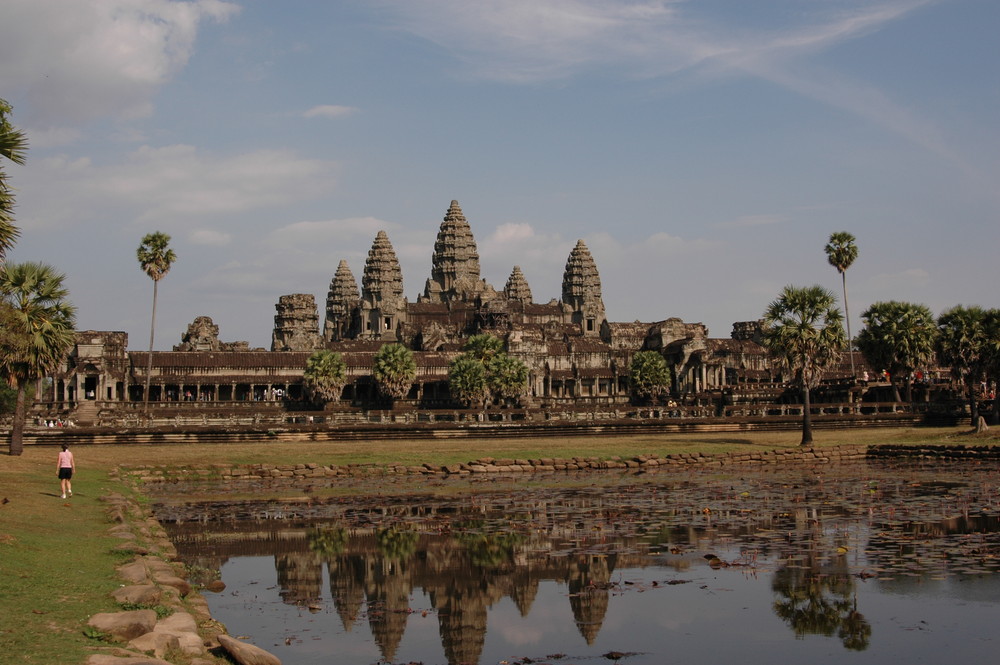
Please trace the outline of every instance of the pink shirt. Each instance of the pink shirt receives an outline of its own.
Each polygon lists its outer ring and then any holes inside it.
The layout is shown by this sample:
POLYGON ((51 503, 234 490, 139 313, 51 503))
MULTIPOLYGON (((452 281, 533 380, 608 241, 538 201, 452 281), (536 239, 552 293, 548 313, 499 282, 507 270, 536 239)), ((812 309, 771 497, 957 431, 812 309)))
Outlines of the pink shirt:
POLYGON ((74 468, 75 464, 74 463, 73 456, 72 452, 68 451, 61 451, 58 456, 58 468, 74 468))

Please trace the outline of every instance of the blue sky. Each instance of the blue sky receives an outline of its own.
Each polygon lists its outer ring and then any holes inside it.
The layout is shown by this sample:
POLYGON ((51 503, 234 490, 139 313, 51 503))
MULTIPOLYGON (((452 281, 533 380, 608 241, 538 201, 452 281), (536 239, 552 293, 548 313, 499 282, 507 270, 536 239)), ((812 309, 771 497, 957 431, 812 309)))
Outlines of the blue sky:
POLYGON ((895 299, 927 304, 936 314, 957 303, 998 307, 996 251, 1000 244, 1000 4, 993 0, 349 0, 329 1, 5 0, 0 28, 0 95, 14 105, 13 120, 31 139, 27 166, 7 166, 23 234, 9 261, 41 260, 66 271, 80 329, 125 330, 133 350, 147 347, 152 283, 139 269, 134 252, 144 234, 158 229, 171 235, 178 260, 160 287, 156 347, 169 350, 196 315, 212 316, 223 338, 269 347, 275 303, 286 293, 312 293, 322 307, 339 259, 346 259, 360 283, 366 254, 378 230, 386 230, 400 258, 407 297, 415 301, 430 273, 434 237, 452 198, 459 200, 476 236, 485 279, 501 289, 514 264, 520 265, 538 302, 560 297, 564 263, 577 238, 585 239, 600 270, 608 319, 654 321, 670 317, 705 323, 714 337, 728 337, 734 321, 757 319, 783 286, 821 284, 840 294, 840 277, 822 252, 830 232, 845 230, 857 236, 860 255, 847 277, 852 321, 872 302, 895 299))

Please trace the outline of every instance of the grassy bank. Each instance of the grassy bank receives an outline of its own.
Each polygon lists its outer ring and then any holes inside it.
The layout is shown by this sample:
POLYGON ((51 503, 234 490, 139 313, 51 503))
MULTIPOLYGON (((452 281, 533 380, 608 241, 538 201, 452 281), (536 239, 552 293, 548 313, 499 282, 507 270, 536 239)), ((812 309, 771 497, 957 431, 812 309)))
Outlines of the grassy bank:
MULTIPOLYGON (((31 446, 19 457, 0 456, 0 579, 0 651, 6 662, 45 665, 52 663, 83 663, 95 645, 83 632, 90 614, 117 609, 108 594, 120 584, 113 571, 124 559, 110 550, 120 542, 105 535, 109 525, 99 498, 111 492, 128 491, 111 478, 118 466, 157 465, 171 466, 252 463, 383 464, 460 463, 486 456, 520 458, 563 457, 625 457, 654 453, 663 455, 684 452, 720 453, 751 448, 770 449, 796 446, 800 437, 797 432, 726 435, 673 435, 630 437, 601 436, 542 439, 399 440, 338 443, 323 442, 192 445, 124 445, 76 447, 78 473, 73 482, 74 496, 66 500, 59 499, 59 484, 55 474, 57 447, 31 446)), ((817 445, 884 443, 934 444, 994 443, 995 437, 973 437, 956 428, 913 428, 817 432, 817 445)))

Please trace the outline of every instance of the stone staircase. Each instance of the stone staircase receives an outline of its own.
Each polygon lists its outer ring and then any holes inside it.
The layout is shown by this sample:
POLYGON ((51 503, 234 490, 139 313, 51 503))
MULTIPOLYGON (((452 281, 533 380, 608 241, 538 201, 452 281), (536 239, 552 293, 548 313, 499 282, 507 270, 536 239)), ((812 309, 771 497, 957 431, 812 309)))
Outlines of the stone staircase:
POLYGON ((85 400, 78 403, 73 413, 73 419, 76 425, 81 426, 92 426, 98 424, 100 411, 101 409, 97 401, 91 400, 85 400))

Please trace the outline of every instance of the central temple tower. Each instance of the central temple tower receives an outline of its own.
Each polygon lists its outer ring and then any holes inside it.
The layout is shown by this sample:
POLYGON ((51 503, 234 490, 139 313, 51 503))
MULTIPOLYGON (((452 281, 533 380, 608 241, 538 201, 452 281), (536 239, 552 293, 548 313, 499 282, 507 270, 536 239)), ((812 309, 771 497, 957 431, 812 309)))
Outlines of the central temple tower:
POLYGON ((599 335, 602 325, 606 319, 601 290, 601 283, 595 262, 582 238, 570 253, 565 266, 562 289, 564 310, 569 314, 569 322, 580 325, 584 335, 599 335))
POLYGON ((427 280, 423 296, 419 300, 423 302, 444 303, 455 300, 469 301, 480 295, 494 295, 494 290, 481 279, 479 257, 476 244, 469 224, 464 215, 458 201, 453 199, 440 227, 435 244, 432 262, 431 278, 427 280))

